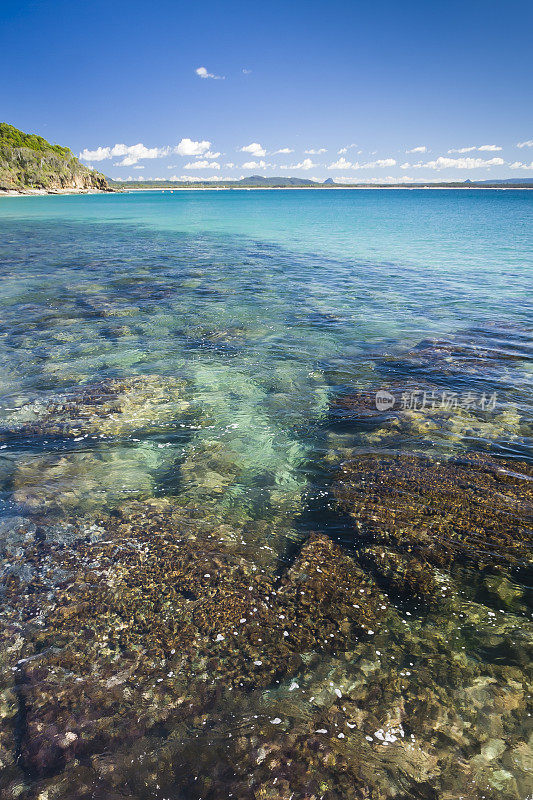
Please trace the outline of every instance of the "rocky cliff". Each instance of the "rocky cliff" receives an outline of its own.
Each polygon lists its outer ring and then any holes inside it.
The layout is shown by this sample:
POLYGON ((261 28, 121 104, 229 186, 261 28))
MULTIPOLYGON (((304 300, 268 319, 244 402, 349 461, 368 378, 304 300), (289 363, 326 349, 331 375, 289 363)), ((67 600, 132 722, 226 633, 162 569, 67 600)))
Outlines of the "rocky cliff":
POLYGON ((34 134, 27 134, 6 123, 0 123, 0 191, 11 190, 20 191, 34 189, 43 189, 47 191, 53 191, 69 189, 78 190, 91 190, 111 191, 104 175, 81 164, 69 148, 51 144, 43 138, 34 134))

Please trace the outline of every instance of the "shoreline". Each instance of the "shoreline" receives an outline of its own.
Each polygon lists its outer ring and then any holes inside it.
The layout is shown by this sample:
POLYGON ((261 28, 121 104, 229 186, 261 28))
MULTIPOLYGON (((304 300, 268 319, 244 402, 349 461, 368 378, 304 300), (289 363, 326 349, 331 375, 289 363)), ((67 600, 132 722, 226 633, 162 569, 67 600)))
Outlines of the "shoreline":
POLYGON ((270 187, 264 186, 248 187, 186 186, 168 187, 145 187, 112 189, 108 190, 92 189, 64 189, 52 190, 38 189, 16 190, 0 190, 0 197, 33 197, 81 195, 112 194, 147 192, 171 193, 175 192, 202 191, 324 191, 334 190, 369 191, 423 191, 432 190, 455 191, 533 191, 533 186, 395 186, 378 186, 370 185, 368 186, 304 186, 270 187))
POLYGON ((122 188, 116 191, 123 193, 144 192, 205 191, 301 191, 356 190, 402 190, 406 191, 425 190, 445 190, 449 191, 478 190, 486 191, 519 190, 532 190, 533 186, 425 186, 398 186, 394 185, 388 186, 340 186, 301 186, 273 187, 262 186, 252 187, 228 187, 206 186, 199 187, 195 186, 187 187, 156 187, 122 188))
POLYGON ((40 189, 26 189, 22 190, 10 189, 6 190, 0 189, 0 197, 13 197, 36 196, 73 195, 96 194, 108 194, 117 193, 121 190, 109 189, 111 190, 91 189, 83 189, 69 188, 67 189, 56 189, 52 190, 40 189))

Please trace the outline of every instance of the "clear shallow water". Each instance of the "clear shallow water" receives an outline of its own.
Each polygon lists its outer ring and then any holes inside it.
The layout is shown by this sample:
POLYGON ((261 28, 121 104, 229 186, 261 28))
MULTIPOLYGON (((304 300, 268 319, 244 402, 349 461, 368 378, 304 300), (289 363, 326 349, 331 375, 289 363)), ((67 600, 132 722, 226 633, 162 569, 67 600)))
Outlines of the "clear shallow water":
MULTIPOLYGON (((111 759, 124 796, 238 797, 350 797, 363 790, 382 796, 526 797, 529 778, 527 561, 531 450, 531 321, 527 290, 531 283, 533 194, 523 191, 334 191, 220 191, 1 199, 0 479, 8 595, 6 625, 16 625, 21 638, 15 661, 40 653, 33 628, 56 631, 53 594, 66 588, 46 571, 71 548, 75 575, 107 557, 96 535, 95 552, 83 553, 79 543, 96 524, 112 538, 106 516, 127 501, 170 503, 180 520, 156 524, 188 532, 200 554, 214 535, 220 543, 219 570, 231 585, 233 559, 244 559, 242 570, 289 584, 311 530, 346 548, 330 558, 346 558, 383 593, 387 617, 375 645, 367 624, 353 642, 348 621, 333 632, 325 620, 346 610, 332 598, 330 611, 310 606, 309 617, 320 620, 310 640, 294 646, 289 667, 274 640, 269 650, 285 664, 265 675, 267 657, 254 649, 255 674, 229 679, 225 655, 206 669, 192 643, 192 672, 184 694, 198 692, 197 675, 213 684, 219 671, 235 692, 197 709, 193 721, 179 713, 163 723, 154 721, 179 693, 154 700, 150 720, 122 751, 111 735, 98 742, 51 703, 42 675, 17 674, 13 703, 16 762, 8 779, 32 797, 46 785, 66 797, 81 780, 73 757, 92 760, 84 779, 90 787, 110 778, 97 759, 111 759), (167 766, 126 769, 123 760, 138 748, 167 766), (374 392, 385 386, 396 401, 389 415, 376 412, 374 392), (81 746, 61 744, 61 758, 49 754, 70 723, 81 746), (39 610, 9 599, 16 573, 16 598, 43 592, 39 610), (301 765, 295 778, 281 765, 292 758, 301 765), (458 758, 465 764, 460 778, 448 766, 458 758), (420 569, 432 575, 432 586, 421 586, 420 569), (253 776, 245 787, 234 763, 253 776), (35 537, 50 549, 34 553, 35 537), (373 778, 360 765, 371 759, 373 778), (342 782, 346 762, 351 790, 342 782), (488 458, 481 468, 468 458, 488 458), (238 747, 226 741, 241 732, 238 747)), ((197 618, 212 596, 193 582, 183 595, 191 607, 170 606, 177 619, 197 618)), ((123 555, 134 541, 103 570, 100 581, 121 587, 123 555)), ((83 715, 101 719, 100 695, 87 692, 83 715)), ((109 658, 108 643, 90 654, 116 674, 120 665, 109 658)), ((276 618, 296 616, 295 626, 307 631, 306 613, 282 606, 276 618)), ((106 599, 92 598, 94 620, 112 613, 106 599)), ((164 651, 165 674, 180 674, 168 649, 164 651)), ((229 654, 238 660, 246 652, 237 636, 229 654)), ((195 622, 207 645, 218 633, 195 622)), ((142 664, 135 683, 142 686, 152 668, 142 664)), ((65 647, 64 629, 46 644, 65 647)), ((219 598, 210 614, 230 613, 219 598)), ((68 677, 58 683, 71 705, 68 677)), ((171 590, 164 574, 159 577, 162 596, 171 590)), ((147 638, 160 632, 155 622, 144 631, 147 638)), ((145 521, 154 506, 142 505, 145 521)))

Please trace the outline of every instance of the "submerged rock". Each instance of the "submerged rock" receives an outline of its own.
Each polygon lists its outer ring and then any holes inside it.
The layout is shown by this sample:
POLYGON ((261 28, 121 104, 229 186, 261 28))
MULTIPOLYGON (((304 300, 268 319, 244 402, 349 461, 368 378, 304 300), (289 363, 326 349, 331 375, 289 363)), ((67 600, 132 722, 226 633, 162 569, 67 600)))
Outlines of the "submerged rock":
POLYGON ((149 774, 157 773, 155 763, 168 762, 157 777, 164 783, 164 792, 172 792, 171 766, 180 765, 185 796, 205 800, 222 800, 231 796, 251 800, 259 797, 302 800, 321 796, 336 800, 358 800, 362 798, 468 798, 472 800, 525 797, 530 777, 522 759, 528 748, 527 726, 517 726, 516 715, 527 716, 527 685, 517 680, 517 673, 489 667, 485 677, 476 661, 459 663, 431 625, 420 635, 414 630, 395 631, 385 647, 365 641, 347 658, 326 656, 305 668, 278 690, 245 698, 210 713, 208 728, 200 727, 191 743, 166 740, 163 750, 148 752, 149 774), (501 770, 512 775, 498 793, 501 770))
POLYGON ((132 742, 161 726, 179 724, 209 710, 216 699, 229 691, 265 687, 299 669, 305 652, 347 648, 365 634, 372 636, 388 606, 370 580, 338 546, 319 534, 310 537, 288 571, 278 579, 247 559, 238 545, 230 549, 216 534, 177 516, 167 504, 136 504, 99 523, 96 541, 88 527, 70 547, 42 537, 24 555, 37 566, 29 585, 13 574, 5 578, 5 598, 29 632, 17 675, 18 693, 24 698, 25 724, 21 746, 23 769, 42 778, 60 772, 70 762, 132 742), (52 593, 50 573, 56 576, 59 566, 64 577, 52 593))
POLYGON ((528 523, 533 509, 533 469, 526 463, 493 458, 483 455, 472 455, 443 461, 410 454, 392 456, 388 455, 364 454, 344 463, 334 486, 334 492, 340 507, 352 517, 361 536, 382 543, 392 542, 402 552, 410 552, 437 566, 447 566, 457 559, 466 559, 479 567, 505 565, 524 567, 531 563, 531 535, 528 523))
POLYGON ((376 545, 370 547, 362 548, 358 553, 358 560, 372 571, 379 581, 383 582, 389 592, 403 596, 412 597, 432 603, 442 599, 442 586, 433 571, 421 560, 382 546, 376 545))
POLYGON ((496 324, 477 329, 469 329, 445 338, 424 340, 407 352, 376 357, 376 368, 382 379, 374 388, 354 386, 347 382, 343 391, 335 394, 330 401, 329 425, 339 435, 352 435, 351 446, 386 447, 401 450, 413 448, 446 452, 472 448, 474 442, 483 449, 505 446, 511 441, 517 447, 527 447, 531 431, 527 374, 524 370, 533 350, 531 332, 527 327, 496 324))
POLYGON ((433 568, 447 568, 464 563, 475 565, 479 570, 526 569, 532 563, 530 518, 533 510, 533 470, 526 463, 495 459, 484 455, 473 455, 445 460, 436 460, 413 454, 393 455, 362 454, 344 462, 333 487, 338 506, 351 517, 358 539, 363 545, 373 543, 361 551, 362 561, 401 593, 433 600, 445 594, 433 568))
POLYGON ((19 702, 15 681, 15 674, 16 666, 23 644, 23 639, 17 626, 0 621, 0 777, 0 790, 20 784, 22 777, 17 760, 17 744, 16 735, 17 719, 20 713, 19 702))
POLYGON ((2 424, 1 431, 4 435, 62 437, 75 438, 92 435, 118 437, 136 431, 156 430, 181 418, 190 410, 190 404, 185 395, 185 381, 164 376, 135 376, 128 378, 107 379, 95 384, 89 384, 69 393, 51 398, 25 403, 2 424))
MULTIPOLYGON (((184 516, 182 508, 167 499, 125 504, 111 514, 63 525, 28 529, 16 554, 34 569, 29 579, 7 573, 3 581, 10 628, 25 632, 7 672, 15 703, 8 708, 4 750, 9 757, 16 745, 24 777, 32 779, 21 795, 18 768, 12 763, 9 780, 23 798, 296 799, 325 796, 330 800, 391 799, 400 797, 522 800, 528 781, 526 660, 502 662, 501 649, 520 646, 516 618, 505 615, 496 623, 483 606, 462 602, 450 616, 401 617, 354 559, 328 538, 314 533, 280 574, 254 559, 254 548, 211 522, 184 516), (477 636, 476 649, 493 647, 493 660, 474 658, 460 646, 477 636)), ((384 555, 393 570, 392 549, 376 543, 365 549, 365 566, 384 555)), ((398 575, 417 591, 423 578, 419 568, 414 579, 400 561, 398 575)), ((521 624, 525 644, 529 626, 521 624)))
POLYGON ((415 384, 407 381, 401 384, 386 385, 375 390, 360 390, 335 396, 330 405, 330 423, 332 428, 340 430, 336 437, 344 438, 346 447, 386 447, 398 450, 413 449, 439 450, 444 452, 471 449, 473 442, 478 442, 485 448, 504 442, 525 443, 530 432, 528 421, 515 403, 507 403, 505 407, 496 400, 496 395, 438 389, 434 384, 415 384), (377 408, 376 397, 379 392, 383 394, 391 407, 377 408))
POLYGON ((531 329, 525 326, 508 326, 497 323, 490 326, 459 331, 453 336, 424 340, 403 355, 387 357, 381 361, 381 370, 390 374, 402 373, 411 377, 420 375, 439 381, 455 377, 462 379, 466 376, 481 376, 503 370, 510 364, 516 364, 531 358, 533 353, 531 329))
POLYGON ((28 513, 39 514, 44 512, 69 514, 82 511, 86 513, 118 502, 128 497, 146 497, 153 493, 155 474, 171 457, 172 450, 157 448, 157 444, 148 441, 121 447, 108 447, 102 446, 89 450, 25 455, 18 458, 12 480, 13 498, 16 503, 22 505, 28 513))

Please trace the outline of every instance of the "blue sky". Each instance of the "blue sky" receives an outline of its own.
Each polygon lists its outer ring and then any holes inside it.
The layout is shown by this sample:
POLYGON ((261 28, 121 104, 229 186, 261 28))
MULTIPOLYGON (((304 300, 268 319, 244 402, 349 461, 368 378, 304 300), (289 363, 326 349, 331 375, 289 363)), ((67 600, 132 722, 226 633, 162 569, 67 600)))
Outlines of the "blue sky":
POLYGON ((531 38, 533 27, 533 5, 529 0, 440 2, 424 0, 306 1, 256 3, 201 0, 195 4, 168 0, 117 2, 21 2, 0 5, 1 119, 83 153, 86 161, 114 178, 227 178, 253 174, 285 175, 355 181, 487 179, 493 177, 533 177, 533 123, 531 38))

